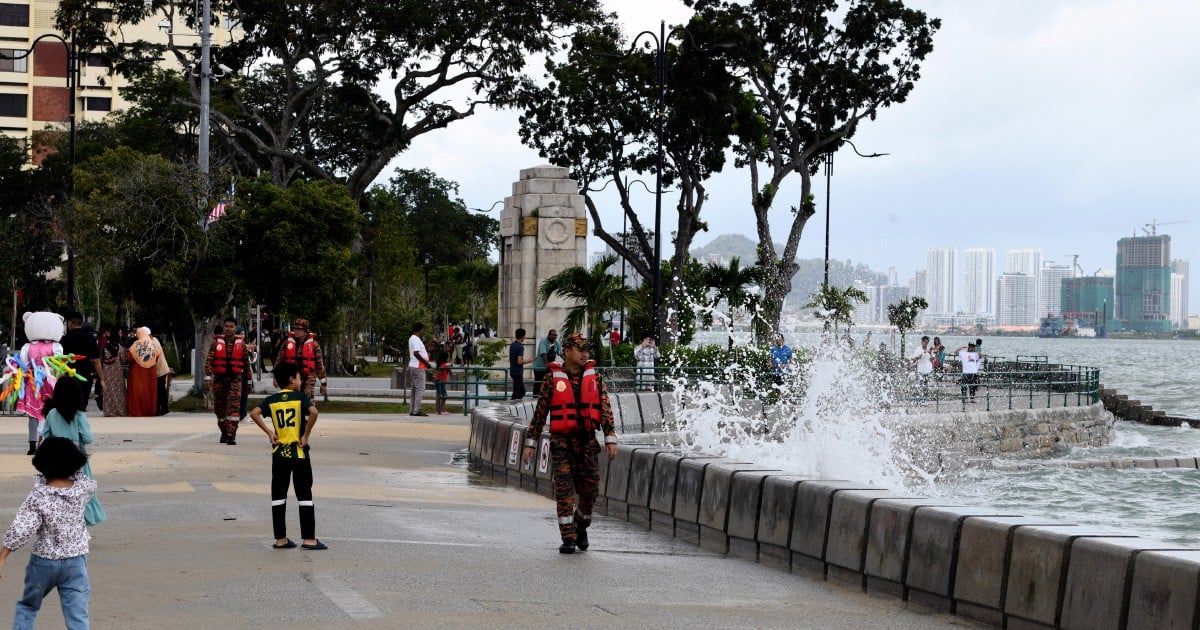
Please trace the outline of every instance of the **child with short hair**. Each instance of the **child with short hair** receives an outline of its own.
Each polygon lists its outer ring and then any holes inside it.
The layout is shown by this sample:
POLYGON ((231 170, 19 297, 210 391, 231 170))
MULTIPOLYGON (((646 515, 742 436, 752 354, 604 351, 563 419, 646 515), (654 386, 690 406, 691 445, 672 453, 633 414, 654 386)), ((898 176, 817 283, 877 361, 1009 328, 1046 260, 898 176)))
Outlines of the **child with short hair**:
POLYGON ((38 447, 32 461, 39 474, 35 475, 33 489, 22 504, 4 538, 3 547, 0 551, 0 578, 2 578, 4 564, 11 552, 22 547, 36 534, 37 538, 27 566, 23 596, 17 601, 13 629, 32 629, 45 596, 57 587, 67 629, 89 628, 90 585, 86 563, 90 537, 84 523, 84 509, 96 490, 97 484, 79 469, 87 462, 87 457, 69 438, 49 437, 38 447))
POLYGON ((298 366, 294 363, 283 362, 273 368, 273 378, 280 391, 266 398, 250 412, 251 418, 267 435, 273 448, 271 492, 272 516, 276 549, 289 549, 298 546, 286 536, 286 500, 289 484, 293 485, 298 504, 303 549, 323 550, 328 548, 315 537, 315 510, 311 491, 313 480, 309 449, 310 436, 318 415, 317 409, 308 396, 299 389, 301 385, 298 366), (270 427, 263 420, 264 409, 271 420, 270 427))

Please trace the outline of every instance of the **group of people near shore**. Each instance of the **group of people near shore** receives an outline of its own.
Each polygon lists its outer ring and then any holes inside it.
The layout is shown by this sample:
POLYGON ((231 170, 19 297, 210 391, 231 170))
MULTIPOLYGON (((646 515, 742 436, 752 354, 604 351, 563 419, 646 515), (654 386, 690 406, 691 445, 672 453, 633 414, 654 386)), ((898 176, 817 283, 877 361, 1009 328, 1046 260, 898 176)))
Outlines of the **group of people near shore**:
MULTIPOLYGON (((922 398, 928 398, 930 394, 930 380, 942 381, 946 370, 946 362, 947 352, 939 337, 934 337, 931 341, 929 336, 922 336, 920 347, 910 359, 915 369, 919 393, 922 398)), ((957 356, 961 372, 960 385, 961 398, 964 402, 975 403, 984 357, 982 350, 982 339, 977 339, 953 350, 950 354, 957 356)))

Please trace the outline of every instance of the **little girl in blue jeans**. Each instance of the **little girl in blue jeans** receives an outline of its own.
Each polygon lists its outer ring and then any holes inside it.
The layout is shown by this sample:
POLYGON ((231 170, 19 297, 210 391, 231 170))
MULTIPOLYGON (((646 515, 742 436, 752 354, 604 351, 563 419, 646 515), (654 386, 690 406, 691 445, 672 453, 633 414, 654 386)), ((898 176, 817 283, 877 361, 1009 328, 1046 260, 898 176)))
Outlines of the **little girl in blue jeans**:
POLYGON ((23 595, 17 603, 13 626, 14 630, 33 629, 36 616, 46 595, 53 589, 58 589, 67 629, 88 629, 90 589, 86 563, 90 537, 84 523, 84 509, 98 486, 80 470, 88 458, 71 440, 60 437, 51 437, 44 440, 33 457, 33 464, 39 473, 34 478, 34 487, 18 510, 16 517, 4 536, 3 547, 0 551, 0 580, 3 576, 4 564, 11 552, 22 547, 36 534, 37 540, 32 550, 26 571, 23 595))

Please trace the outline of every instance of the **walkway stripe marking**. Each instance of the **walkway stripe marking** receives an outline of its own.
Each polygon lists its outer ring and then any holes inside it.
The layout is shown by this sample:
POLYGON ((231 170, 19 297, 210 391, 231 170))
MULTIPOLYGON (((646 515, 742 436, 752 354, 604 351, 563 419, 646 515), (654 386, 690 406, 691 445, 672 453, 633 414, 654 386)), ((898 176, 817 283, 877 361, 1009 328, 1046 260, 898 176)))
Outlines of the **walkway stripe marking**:
POLYGON ((382 612, 371 604, 363 597, 344 583, 331 575, 326 573, 304 573, 304 578, 331 601, 348 616, 354 620, 377 619, 383 616, 382 612))
POLYGON ((353 538, 340 538, 336 539, 340 541, 356 542, 379 543, 402 544, 461 547, 484 547, 484 544, 474 543, 467 543, 447 542, 416 540, 394 539, 375 539, 353 538))

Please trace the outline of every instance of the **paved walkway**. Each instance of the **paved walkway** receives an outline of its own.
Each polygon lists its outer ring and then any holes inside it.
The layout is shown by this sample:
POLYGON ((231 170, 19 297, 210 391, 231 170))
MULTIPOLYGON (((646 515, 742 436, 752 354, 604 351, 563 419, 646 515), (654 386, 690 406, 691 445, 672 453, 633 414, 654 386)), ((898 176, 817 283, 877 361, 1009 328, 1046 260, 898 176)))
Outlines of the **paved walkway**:
MULTIPOLYGON (((175 413, 161 418, 90 418, 98 439, 91 451, 109 521, 94 528, 89 567, 93 588, 91 611, 95 628, 424 628, 428 627, 783 628, 923 629, 974 626, 971 622, 904 607, 901 602, 805 575, 791 575, 743 560, 728 558, 618 522, 597 518, 591 551, 570 556, 558 555, 552 501, 534 494, 493 485, 454 462, 469 437, 463 416, 419 418, 360 415, 321 417, 313 441, 318 534, 330 551, 273 550, 268 496, 269 458, 265 437, 251 424, 242 425, 237 446, 219 445, 212 415, 175 413)), ((0 419, 0 526, 7 526, 29 488, 33 470, 25 454, 24 419, 0 419)), ((6 621, 21 590, 27 548, 14 554, 0 583, 0 626, 6 621)), ((44 627, 59 627, 62 617, 53 594, 41 612, 44 627)), ((289 535, 299 539, 295 502, 289 501, 289 535)))

